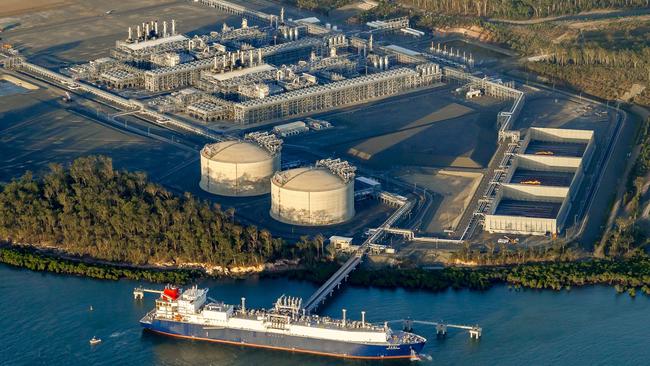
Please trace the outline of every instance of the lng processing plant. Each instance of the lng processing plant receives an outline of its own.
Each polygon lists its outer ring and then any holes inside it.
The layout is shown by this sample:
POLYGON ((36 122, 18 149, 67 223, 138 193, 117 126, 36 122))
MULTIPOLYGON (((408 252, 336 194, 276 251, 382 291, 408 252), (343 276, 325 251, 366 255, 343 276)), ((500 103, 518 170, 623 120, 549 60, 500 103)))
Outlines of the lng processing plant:
POLYGON ((441 38, 410 27, 409 17, 371 20, 364 24, 335 24, 268 2, 200 0, 174 3, 164 14, 106 14, 96 31, 112 31, 65 51, 66 61, 39 57, 39 37, 27 30, 12 38, 11 30, 0 53, 3 82, 24 86, 31 93, 55 93, 57 107, 71 114, 180 151, 174 155, 165 150, 140 152, 136 157, 148 163, 150 172, 169 164, 157 177, 174 191, 185 191, 235 210, 238 221, 270 229, 273 234, 291 240, 307 235, 323 234, 338 251, 350 254, 350 261, 305 306, 316 308, 368 253, 388 261, 409 258, 419 261, 434 252, 433 262, 444 261, 444 255, 467 245, 477 247, 504 239, 524 245, 548 244, 558 240, 581 239, 601 177, 619 130, 621 115, 615 107, 497 74, 479 46, 441 38))

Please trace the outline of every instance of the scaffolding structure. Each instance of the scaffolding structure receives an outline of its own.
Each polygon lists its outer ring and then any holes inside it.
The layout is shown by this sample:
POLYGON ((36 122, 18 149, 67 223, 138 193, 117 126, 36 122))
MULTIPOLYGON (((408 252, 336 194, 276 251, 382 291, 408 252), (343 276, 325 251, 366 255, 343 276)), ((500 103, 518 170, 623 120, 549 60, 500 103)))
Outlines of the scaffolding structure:
POLYGON ((432 84, 440 80, 441 74, 434 72, 435 67, 431 66, 420 70, 415 70, 407 68, 399 68, 359 77, 303 89, 296 90, 262 99, 246 101, 234 105, 234 120, 241 124, 255 123, 315 112, 331 108, 363 102, 377 98, 387 97, 405 91, 432 84))
POLYGON ((268 46, 260 48, 263 56, 265 57, 288 52, 301 49, 310 48, 321 47, 323 44, 323 39, 319 38, 311 37, 303 38, 295 41, 283 43, 275 45, 268 46))
POLYGON ((322 167, 326 168, 333 174, 339 176, 346 184, 354 179, 356 170, 357 168, 353 166, 347 161, 342 160, 339 158, 335 159, 324 159, 316 161, 316 167, 322 167))
POLYGON ((379 30, 390 30, 397 29, 408 28, 410 24, 408 16, 404 16, 396 18, 384 20, 377 20, 365 23, 368 27, 379 30))
POLYGON ((144 86, 146 90, 154 92, 177 89, 183 87, 197 84, 201 77, 201 71, 212 69, 219 72, 231 71, 237 68, 258 66, 261 62, 261 52, 258 50, 256 58, 253 50, 247 51, 230 52, 208 59, 204 59, 200 60, 168 67, 164 67, 148 71, 144 73, 144 86))
POLYGON ((283 140, 279 139, 276 135, 268 132, 253 132, 245 135, 245 140, 253 142, 260 146, 269 152, 273 156, 277 155, 281 151, 282 147, 283 140))
POLYGON ((186 108, 187 113, 191 116, 197 119, 210 122, 227 119, 230 115, 230 111, 231 109, 226 101, 209 95, 203 95, 201 99, 193 103, 189 104, 186 108))
POLYGON ((134 67, 123 64, 119 64, 109 68, 99 74, 99 78, 100 80, 111 87, 119 89, 142 87, 144 83, 144 72, 141 70, 134 67))

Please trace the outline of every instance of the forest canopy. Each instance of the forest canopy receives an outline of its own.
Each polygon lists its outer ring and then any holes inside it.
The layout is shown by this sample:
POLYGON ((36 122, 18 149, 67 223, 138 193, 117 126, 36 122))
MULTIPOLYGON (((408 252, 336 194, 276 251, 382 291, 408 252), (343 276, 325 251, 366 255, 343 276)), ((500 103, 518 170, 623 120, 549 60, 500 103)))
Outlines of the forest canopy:
POLYGON ((29 173, 0 187, 0 239, 14 242, 55 247, 72 255, 87 255, 103 260, 135 264, 184 263, 202 263, 225 266, 237 266, 264 263, 280 255, 283 245, 282 239, 275 238, 266 230, 259 230, 254 226, 243 226, 234 221, 234 210, 222 211, 220 207, 195 198, 188 193, 178 198, 162 187, 149 181, 144 173, 136 173, 115 170, 110 158, 99 156, 78 158, 68 167, 51 163, 49 172, 39 180, 29 173))

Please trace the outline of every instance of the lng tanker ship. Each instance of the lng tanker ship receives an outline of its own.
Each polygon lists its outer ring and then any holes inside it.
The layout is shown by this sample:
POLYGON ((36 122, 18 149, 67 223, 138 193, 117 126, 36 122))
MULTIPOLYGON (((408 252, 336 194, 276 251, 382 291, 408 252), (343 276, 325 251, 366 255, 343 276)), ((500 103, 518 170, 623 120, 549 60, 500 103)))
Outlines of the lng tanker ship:
POLYGON ((208 290, 195 287, 183 291, 173 287, 167 287, 156 301, 154 308, 139 321, 146 330, 169 336, 237 345, 354 359, 382 359, 415 358, 425 345, 426 339, 413 333, 391 330, 386 323, 379 325, 366 322, 364 312, 360 321, 347 320, 344 311, 342 320, 306 314, 302 306, 302 300, 283 295, 275 303, 272 309, 247 309, 243 297, 241 305, 236 306, 213 300, 207 296, 208 290))

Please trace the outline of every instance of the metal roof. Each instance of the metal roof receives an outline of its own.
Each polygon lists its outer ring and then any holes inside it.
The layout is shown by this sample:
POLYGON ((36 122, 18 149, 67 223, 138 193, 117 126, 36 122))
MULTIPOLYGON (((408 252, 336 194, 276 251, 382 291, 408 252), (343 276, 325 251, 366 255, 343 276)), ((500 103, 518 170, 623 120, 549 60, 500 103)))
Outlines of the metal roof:
POLYGON ((273 157, 268 151, 254 143, 237 140, 231 140, 207 145, 201 150, 201 154, 210 160, 229 163, 251 163, 269 160, 273 157))
POLYGON ((317 192, 334 190, 343 188, 347 185, 340 177, 330 172, 328 168, 306 167, 301 167, 277 173, 273 179, 273 183, 285 189, 298 191, 313 192, 317 192))

